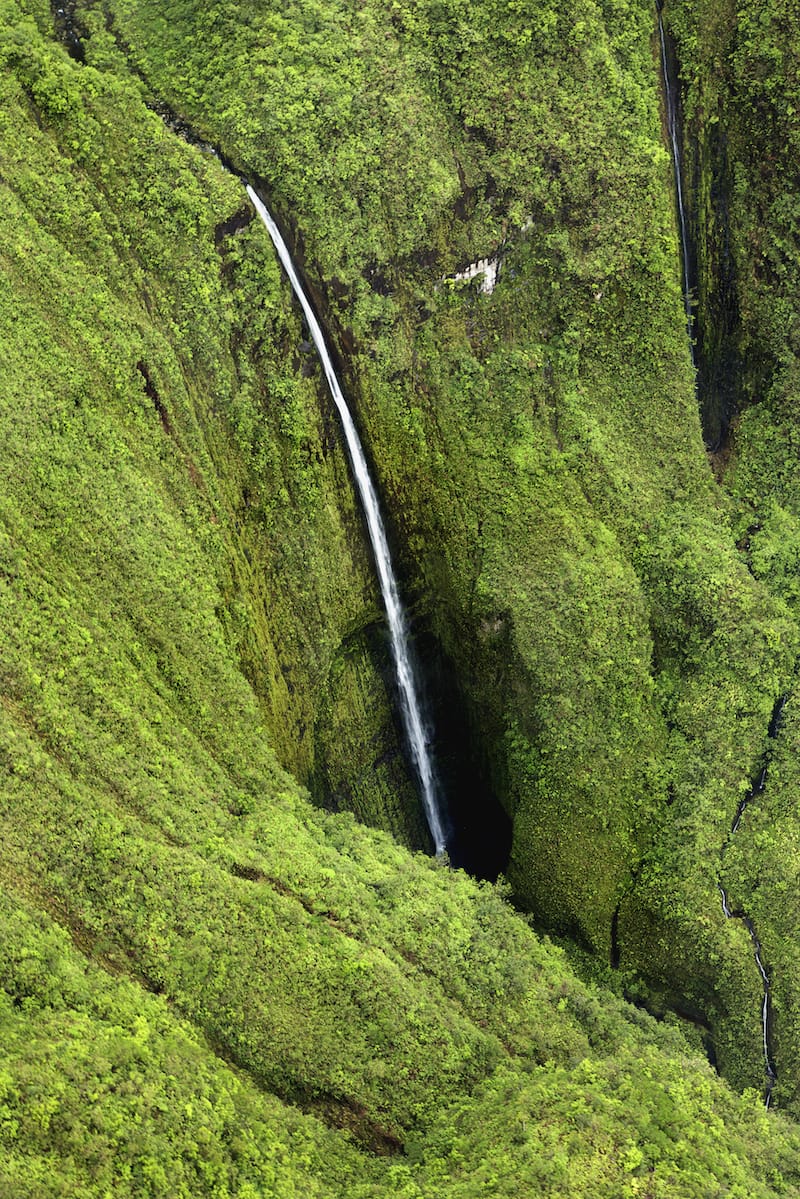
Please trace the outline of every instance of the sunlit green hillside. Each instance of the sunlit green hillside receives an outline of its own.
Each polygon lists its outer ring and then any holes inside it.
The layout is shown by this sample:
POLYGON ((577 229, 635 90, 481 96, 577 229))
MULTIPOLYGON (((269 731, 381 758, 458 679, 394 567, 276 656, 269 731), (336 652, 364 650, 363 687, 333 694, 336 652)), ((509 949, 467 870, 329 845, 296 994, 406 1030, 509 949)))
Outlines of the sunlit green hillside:
MULTIPOLYGON (((653 12, 645 4, 299 3, 80 1, 56 22, 45 0, 0 0, 0 365, 0 947, 0 1192, 12 1196, 363 1197, 800 1195, 796 973, 796 798, 792 680, 798 640, 793 552, 797 496, 788 425, 793 360, 759 366, 772 390, 740 417, 722 487, 704 450, 685 335, 669 158, 663 144, 653 12), (336 420, 291 295, 241 182, 209 147, 261 187, 284 224, 327 327, 373 463, 441 734, 451 808, 479 847, 497 797, 513 826, 511 853, 498 886, 434 860, 400 739, 379 596, 336 420), (773 981, 774 1112, 764 1111, 760 978, 744 922, 723 915, 718 884, 756 921, 773 981), (768 787, 733 841, 730 821, 769 749, 768 787), (495 289, 454 279, 471 261, 499 259, 495 289), (777 738, 767 736, 776 697, 790 694, 777 738), (169 108, 208 145, 180 137, 169 108)), ((674 31, 697 82, 710 73, 705 11, 675 4, 674 31)), ((743 269, 754 232, 733 208, 743 292, 756 330, 770 306, 743 269)), ((719 101, 737 114, 745 100, 720 86, 719 101)), ((703 129, 700 101, 686 112, 703 129)))

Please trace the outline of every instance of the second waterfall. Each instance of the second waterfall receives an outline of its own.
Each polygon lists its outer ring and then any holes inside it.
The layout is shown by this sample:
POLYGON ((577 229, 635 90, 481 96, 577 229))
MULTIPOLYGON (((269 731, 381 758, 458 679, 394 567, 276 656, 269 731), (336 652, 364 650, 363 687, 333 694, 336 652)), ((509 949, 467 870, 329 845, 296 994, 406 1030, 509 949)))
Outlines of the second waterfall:
POLYGON ((310 332, 321 361, 329 388, 341 420, 354 475, 365 517, 390 631, 391 646, 399 693, 402 719, 412 758, 419 781, 424 810, 437 856, 442 854, 447 847, 435 776, 423 719, 416 676, 411 653, 407 623, 391 561, 386 534, 374 485, 370 476, 360 439, 334 369, 321 328, 299 279, 287 247, 273 218, 253 188, 248 183, 247 192, 267 230, 302 308, 310 332))

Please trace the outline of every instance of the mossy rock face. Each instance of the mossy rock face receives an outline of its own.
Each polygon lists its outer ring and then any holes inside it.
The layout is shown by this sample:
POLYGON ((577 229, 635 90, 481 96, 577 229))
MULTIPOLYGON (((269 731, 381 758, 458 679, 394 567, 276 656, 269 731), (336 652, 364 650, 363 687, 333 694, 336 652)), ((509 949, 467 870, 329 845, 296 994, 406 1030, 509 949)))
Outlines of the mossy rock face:
MULTIPOLYGON (((796 574, 800 488, 797 446, 798 342, 798 269, 795 249, 800 125, 796 108, 797 42, 781 32, 792 18, 786 3, 691 4, 670 0, 664 10, 676 43, 684 94, 684 140, 697 249, 701 346, 710 377, 726 382, 726 369, 734 362, 721 396, 730 417, 729 436, 716 464, 723 488, 732 498, 732 523, 738 552, 761 588, 781 603, 792 620, 798 617, 796 574)), ((729 839, 719 871, 733 905, 747 912, 757 930, 772 989, 771 1039, 779 1079, 775 1100, 797 1109, 796 931, 800 914, 795 901, 798 779, 794 764, 796 735, 793 698, 797 688, 796 657, 789 655, 773 697, 788 696, 783 720, 749 769, 746 789, 767 765, 763 784, 746 809, 736 836, 729 839)))
MULTIPOLYGON (((335 343, 381 492, 401 575, 417 624, 455 671, 458 700, 481 770, 514 824, 508 874, 519 899, 544 927, 575 936, 603 958, 612 953, 615 925, 622 964, 713 1025, 724 1056, 737 1080, 755 1079, 749 1029, 727 1033, 742 992, 743 949, 715 907, 730 825, 766 744, 770 711, 790 681, 799 639, 793 611, 741 558, 740 508, 714 480, 704 448, 686 336, 669 158, 663 139, 654 13, 645 6, 546 6, 529 22, 523 12, 436 4, 366 5, 355 36, 349 5, 289 6, 277 16, 226 2, 189 14, 182 5, 113 0, 110 25, 151 88, 260 181, 287 228, 335 343), (668 985, 689 945, 693 964, 680 988, 668 985), (647 942, 651 926, 660 948, 655 958, 647 942), (725 969, 704 968, 717 955, 725 969)), ((705 303, 726 317, 703 352, 723 364, 755 347, 724 323, 743 303, 725 305, 715 282, 727 253, 718 192, 737 180, 739 146, 712 133, 713 112, 689 187, 709 242, 699 261, 705 303)), ((711 47, 726 45, 726 11, 699 6, 711 47)), ((108 40, 87 5, 87 57, 108 55, 108 40)), ((350 684, 334 669, 343 691, 322 701, 324 738, 350 684)), ((764 364, 756 355, 746 390, 752 394, 764 364)), ((664 13, 680 44, 678 4, 664 13)), ((737 258, 724 286, 746 276, 737 258)), ((686 122, 698 111, 686 96, 686 122)))
MULTIPOLYGON (((359 746, 353 726, 364 714, 352 704, 349 739, 330 735, 324 748, 317 743, 317 715, 326 702, 333 666, 355 629, 379 619, 379 596, 332 404, 323 405, 302 344, 302 329, 241 187, 209 154, 190 147, 143 106, 126 74, 72 65, 57 45, 36 40, 36 25, 17 16, 9 34, 2 85, 8 119, 2 130, 3 174, 14 237, 3 253, 7 295, 1 316, 8 353, 2 385, 6 543, 11 562, 22 545, 41 565, 41 578, 14 619, 21 629, 50 592, 74 590, 84 623, 107 628, 111 613, 121 612, 127 632, 114 634, 118 656, 140 664, 159 702, 173 706, 185 725, 220 743, 226 730, 206 728, 211 694, 228 689, 235 708, 235 662, 253 685, 276 756, 303 781, 311 781, 322 753, 340 778, 354 754, 362 757, 361 811, 375 823, 391 823, 383 808, 398 803, 367 762, 390 755, 398 794, 412 795, 413 782, 398 748, 384 664, 367 655, 359 666, 373 721, 359 746), (216 646, 220 661, 212 674, 200 671, 197 646, 206 639, 216 646), (182 563, 179 588, 167 583, 169 561, 182 563), (112 115, 118 108, 129 116, 118 130, 112 115), (152 531, 161 542, 160 552, 146 541, 152 531)), ((59 616, 47 627, 30 626, 30 636, 52 646, 79 644, 69 605, 52 600, 59 616)), ((91 703, 65 665, 63 679, 46 669, 55 707, 91 703)), ((148 707, 133 687, 125 712, 148 707)), ((12 675, 34 651, 29 643, 12 669, 12 675)), ((34 6, 45 27, 51 22, 46 7, 34 6)))
MULTIPOLYGON (((577 979, 563 955, 505 902, 508 893, 406 848, 367 822, 419 837, 390 711, 377 594, 334 423, 274 258, 235 181, 148 112, 120 47, 140 44, 132 25, 115 41, 97 5, 67 14, 84 39, 81 66, 54 44, 45 0, 0 0, 0 182, 7 221, 0 253, 0 605, 4 635, 0 682, 0 1191, 17 1196, 437 1199, 530 1195, 798 1195, 799 1130, 764 1113, 759 1095, 735 1096, 676 1029, 577 979), (363 821, 313 805, 287 765, 329 799, 347 787, 363 821)), ((637 965, 664 1002, 731 1029, 724 1066, 738 1084, 748 1078, 747 1028, 732 1025, 727 1004, 743 995, 741 931, 708 907, 721 864, 751 887, 765 829, 724 849, 728 802, 762 752, 772 699, 793 646, 787 504, 752 557, 757 572, 780 560, 775 600, 743 567, 704 463, 691 396, 668 220, 654 251, 637 215, 643 189, 658 214, 668 192, 644 17, 542 8, 535 30, 518 9, 506 14, 398 4, 390 18, 378 7, 269 13, 256 9, 125 6, 160 38, 190 113, 211 100, 196 90, 189 49, 270 77, 265 63, 237 56, 236 29, 308 66, 309 52, 329 65, 323 77, 277 70, 295 109, 247 128, 246 92, 226 89, 228 141, 271 145, 291 187, 312 169, 316 113, 341 105, 325 130, 355 225, 339 226, 322 190, 310 199, 332 222, 309 257, 338 313, 355 395, 381 481, 432 691, 453 703, 442 758, 476 764, 514 815, 514 884, 545 923, 574 932, 598 955, 611 945, 638 996, 637 965), (391 134, 387 205, 378 204, 337 136, 364 98, 379 135, 391 134), (504 275, 491 295, 439 280, 470 260, 493 228, 505 243, 504 275), (340 68, 330 61, 331 23, 339 29, 350 97, 318 91, 340 68), (599 129, 611 133, 610 175, 583 172, 599 129), (603 202, 625 159, 634 187, 631 210, 603 202), (612 98, 600 117, 569 85, 599 78, 612 98), (491 38, 494 58, 464 67, 461 40, 491 38), (536 63, 516 112, 510 69, 536 63), (543 215, 537 233, 526 227, 535 167, 543 215), (369 51, 385 68, 364 87, 359 62, 369 51), (289 155, 300 115, 313 139, 289 155), (534 856, 549 854, 550 886, 535 869, 534 856), (182 65, 166 35, 189 37, 182 65), (630 140, 631 111, 651 132, 630 140)), ((791 809, 796 732, 790 705, 770 762, 778 817, 791 809)))
POLYGON ((417 791, 410 778, 403 751, 403 732, 396 708, 394 721, 388 723, 387 693, 392 694, 392 663, 387 631, 381 621, 351 634, 333 660, 323 693, 317 693, 317 720, 314 736, 317 753, 311 793, 322 805, 334 811, 350 811, 366 823, 387 829, 402 843, 418 849, 430 850, 430 837, 417 791))
MULTIPOLYGON (((753 973, 740 932, 721 918, 715 884, 729 877, 750 892, 769 855, 769 836, 728 844, 731 821, 765 750, 774 698, 790 689, 798 644, 790 542, 796 514, 794 470, 778 465, 792 445, 793 363, 780 357, 779 323, 792 311, 787 291, 771 316, 768 285, 781 276, 777 242, 766 281, 746 245, 762 234, 738 212, 739 313, 755 313, 738 353, 764 336, 778 364, 761 414, 744 414, 729 491, 718 489, 705 458, 685 332, 667 153, 662 143, 652 13, 644 7, 543 6, 534 23, 524 11, 432 4, 369 5, 289 6, 279 14, 244 4, 78 4, 85 65, 78 67, 7 0, 2 157, 14 234, 2 251, 12 285, 2 309, 4 345, 14 346, 5 395, 4 557, 15 642, 7 676, 8 753, 34 829, 45 820, 37 788, 61 797, 58 819, 98 873, 86 891, 53 839, 41 872, 25 875, 34 844, 9 815, 12 873, 34 892, 52 869, 48 903, 119 967, 128 954, 151 986, 171 988, 203 1027, 285 1094, 359 1111, 396 1139, 435 1107, 435 1081, 410 1058, 385 1063, 370 1028, 337 1075, 333 989, 356 1027, 361 975, 386 983, 370 1019, 413 1039, 392 1008, 413 1001, 404 981, 335 943, 373 887, 391 908, 395 886, 376 876, 334 908, 329 896, 340 861, 325 838, 356 837, 352 857, 374 841, 304 807, 286 767, 328 805, 349 804, 364 820, 424 846, 418 808, 401 756, 375 628, 379 601, 332 409, 265 233, 213 156, 181 143, 141 102, 165 101, 264 185, 288 229, 336 348, 376 475, 419 641, 453 672, 459 734, 513 824, 508 874, 518 899, 542 925, 618 961, 632 987, 711 1025, 721 1063, 737 1084, 758 1083, 753 973), (280 1052, 267 1061, 230 1016, 224 968, 214 975, 213 1002, 200 998, 216 949, 199 938, 170 962, 186 930, 164 929, 157 894, 174 870, 183 882, 175 904, 187 926, 208 860, 226 921, 258 927, 253 890, 266 883, 287 956, 298 937, 325 965, 309 989, 326 1046, 315 1060, 311 1025, 293 1047, 287 983, 270 1015, 280 1052), (325 830, 311 894, 286 874, 300 825, 325 830), (231 825, 289 805, 293 820, 238 834, 231 825), (492 288, 459 276, 479 262, 500 266, 492 288), (774 485, 758 492, 759 453, 768 454, 774 485), (752 510, 764 521, 750 550, 744 548, 752 510), (398 1068, 404 1084, 388 1098, 381 1080, 398 1068), (165 846, 195 846, 176 866, 165 846), (112 804, 83 828, 100 795, 112 804), (301 894, 288 915, 277 896, 301 894)), ((445 1046, 447 1086, 471 1088, 500 1061, 497 1041, 430 1002, 419 1015, 420 1039, 445 1046)), ((776 963, 793 918, 773 933, 763 889, 758 918, 776 963)), ((770 87, 746 71, 729 111, 770 87)), ((784 1031, 781 1071, 788 1097, 797 1069, 784 1031)), ((729 142, 725 180, 741 167, 743 140, 729 142)), ((48 6, 32 0, 23 7, 49 30, 48 6)), ((796 794, 787 759, 782 812, 796 794)), ((409 923, 428 925, 440 894, 409 923)), ((708 277, 722 254, 717 227, 708 277)), ((256 985, 246 1004, 268 1004, 256 985)))

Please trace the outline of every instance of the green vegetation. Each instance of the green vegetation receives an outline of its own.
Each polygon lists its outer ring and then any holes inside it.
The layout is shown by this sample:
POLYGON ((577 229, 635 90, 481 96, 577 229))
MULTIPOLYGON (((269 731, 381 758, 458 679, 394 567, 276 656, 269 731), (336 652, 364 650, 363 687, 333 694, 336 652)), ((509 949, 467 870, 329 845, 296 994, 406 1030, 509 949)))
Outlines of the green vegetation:
MULTIPOLYGON (((795 110, 798 49, 794 39, 783 35, 792 12, 785 3, 672 4, 667 11, 678 42, 686 99, 688 160, 699 164, 692 182, 699 236, 700 312, 707 303, 726 337, 716 345, 710 331, 705 336, 708 377, 728 386, 710 398, 735 412, 723 485, 734 498, 734 526, 739 553, 760 585, 779 598, 796 620, 798 616, 797 566, 800 541, 800 482, 796 411, 800 372, 797 335, 797 147, 800 142, 800 117, 795 110)), ((766 791, 752 807, 726 856, 725 871, 736 903, 747 909, 756 923, 773 980, 776 1060, 781 1081, 780 1099, 796 1108, 800 1094, 796 1065, 800 1034, 796 995, 798 906, 797 871, 798 812, 797 719, 794 709, 795 673, 782 689, 789 694, 784 722, 771 755, 766 791)))
POLYGON ((755 215, 746 216, 748 106, 790 104, 773 52, 755 72, 744 6, 733 51, 720 10, 674 3, 669 15, 685 65, 687 132, 706 127, 713 63, 727 62, 713 94, 728 119, 742 355, 751 364, 731 467, 720 489, 704 455, 685 337, 668 159, 662 143, 652 11, 623 3, 528 5, 327 0, 268 9, 252 0, 79 2, 83 65, 56 43, 46 0, 0 0, 0 177, 7 231, 0 249, 0 620, 0 795, 0 1189, 16 1196, 380 1197, 800 1195, 800 1133, 785 1113, 763 1113, 759 978, 743 924, 723 919, 717 882, 755 919, 773 977, 779 1104, 798 1114, 800 1019, 797 997, 797 722, 790 699, 778 739, 766 735, 775 698, 791 689, 798 648, 798 474, 791 419, 794 361, 778 337, 792 272, 758 275, 753 239, 788 238, 790 164, 765 171, 755 215), (239 183, 211 154, 172 133, 154 111, 163 100, 265 188, 292 236, 340 354, 383 495, 413 615, 451 670, 479 761, 515 824, 507 884, 482 884, 418 853, 427 844, 391 712, 378 596, 335 422, 285 282, 239 183), (532 923, 580 946, 574 960, 662 1014, 675 1009, 710 1031, 724 1082, 701 1057, 698 1029, 650 1016, 584 980, 532 923), (730 820, 769 747, 769 787, 733 840, 730 820), (469 262, 499 253, 502 270, 491 295, 453 278, 469 262))
MULTIPOLYGON (((759 1028, 760 984, 745 931, 724 921, 717 888, 730 824, 765 748, 770 711, 791 678, 799 633, 786 603, 749 573, 736 547, 737 510, 715 484, 702 445, 685 337, 669 157, 662 143, 653 12, 643 5, 541 7, 441 4, 288 6, 279 17, 251 4, 217 1, 198 14, 179 3, 113 0, 106 7, 115 36, 150 88, 264 184, 295 238, 317 296, 346 354, 349 384, 380 479, 409 591, 452 666, 489 779, 515 822, 509 876, 517 899, 544 925, 607 957, 615 915, 620 962, 635 995, 643 975, 654 1007, 677 1006, 711 1025, 722 1070, 739 1085, 758 1085, 762 1075, 759 1028), (497 253, 503 258, 493 294, 447 281, 467 262, 497 253)), ((101 28, 97 8, 80 8, 91 30, 101 28)))
MULTIPOLYGON (((382 683, 383 650, 371 632, 379 603, 347 479, 344 455, 330 434, 331 414, 319 415, 315 386, 299 369, 301 332, 283 293, 277 265, 251 220, 241 189, 207 154, 194 153, 143 107, 135 85, 88 68, 78 72, 57 46, 37 43, 34 24, 7 17, 5 41, 3 181, 13 235, 2 251, 8 280, 3 317, 6 355, 4 394, 11 425, 6 445, 8 535, 41 556, 62 617, 36 635, 59 642, 70 620, 64 592, 71 586, 105 627, 114 602, 129 626, 117 651, 124 662, 126 637, 140 644, 131 653, 155 681, 165 675, 177 695, 182 721, 197 735, 213 690, 228 687, 231 712, 243 702, 229 676, 233 652, 256 688, 276 752, 305 780, 321 774, 335 791, 359 769, 371 768, 366 812, 419 845, 424 843, 382 683), (340 703, 343 692, 350 697, 342 730, 370 728, 374 746, 321 744, 314 727, 324 700, 340 703), (199 639, 217 646, 214 672, 200 678, 192 661, 199 639), (163 550, 183 561, 180 585, 166 601, 163 550), (51 439, 33 436, 46 420, 51 439), (42 489, 48 492, 47 514, 40 514, 42 489), (99 490, 98 511, 86 509, 99 490), (384 813, 381 794, 397 816, 384 813)), ((107 629, 86 652, 90 660, 120 638, 107 629)), ((233 735, 217 725, 207 734, 215 739, 233 735)), ((241 751, 229 743, 228 759, 241 751)))

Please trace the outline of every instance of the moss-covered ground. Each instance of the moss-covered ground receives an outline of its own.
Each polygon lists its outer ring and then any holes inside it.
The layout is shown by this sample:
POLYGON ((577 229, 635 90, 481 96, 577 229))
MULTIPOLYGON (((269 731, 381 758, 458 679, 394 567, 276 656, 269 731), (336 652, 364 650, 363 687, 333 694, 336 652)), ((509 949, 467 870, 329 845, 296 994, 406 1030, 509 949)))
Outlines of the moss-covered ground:
MULTIPOLYGON (((668 155, 663 146, 653 12, 631 5, 319 4, 81 2, 73 14, 84 61, 67 56, 43 0, 0 2, 0 178, 7 229, 0 248, 0 499, 2 923, 1 1180, 11 1195, 425 1196, 798 1194, 798 1131, 786 1117, 761 1111, 761 986, 745 927, 723 916, 718 883, 755 919, 773 977, 777 1103, 795 1111, 800 1027, 796 996, 796 724, 790 698, 778 737, 767 737, 776 696, 791 692, 798 641, 794 548, 798 505, 790 419, 794 358, 780 355, 780 272, 749 277, 753 238, 786 239, 783 168, 762 172, 763 207, 734 209, 744 326, 764 350, 752 373, 770 389, 741 398, 735 450, 721 488, 705 455, 686 342, 668 155), (209 151, 183 141, 154 111, 165 102, 262 187, 286 226, 332 336, 377 475, 415 625, 451 667, 475 759, 514 822, 506 891, 409 851, 428 844, 392 714, 379 601, 333 413, 266 236, 236 180, 209 151), (681 1031, 578 979, 566 957, 505 902, 509 893, 538 927, 575 940, 583 962, 615 961, 617 990, 708 1027, 728 1089, 681 1031), (729 825, 769 747, 769 786, 734 840, 729 825), (453 279, 468 263, 498 254, 502 265, 493 292, 453 279)), ((745 161, 747 103, 788 104, 774 62, 754 73, 726 49, 736 87, 718 97, 742 123, 732 161, 745 161)), ((706 80, 721 18, 676 6, 672 21, 685 63, 706 80)), ((686 91, 687 130, 703 110, 686 91)))

